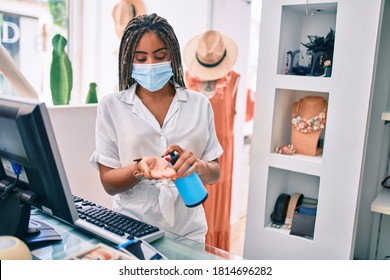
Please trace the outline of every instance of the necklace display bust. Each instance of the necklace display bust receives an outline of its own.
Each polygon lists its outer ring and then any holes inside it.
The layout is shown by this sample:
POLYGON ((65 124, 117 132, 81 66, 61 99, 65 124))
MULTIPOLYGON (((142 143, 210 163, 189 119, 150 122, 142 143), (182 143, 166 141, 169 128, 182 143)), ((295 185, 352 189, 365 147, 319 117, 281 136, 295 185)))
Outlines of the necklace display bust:
POLYGON ((294 146, 296 154, 300 154, 312 156, 317 156, 322 154, 322 148, 318 147, 318 142, 323 129, 325 128, 327 112, 327 102, 322 96, 305 96, 297 102, 294 102, 292 106, 292 145, 294 146))
POLYGON ((217 82, 215 81, 201 81, 203 82, 199 82, 199 87, 200 91, 210 99, 211 98, 215 95, 216 90, 216 86, 217 82))

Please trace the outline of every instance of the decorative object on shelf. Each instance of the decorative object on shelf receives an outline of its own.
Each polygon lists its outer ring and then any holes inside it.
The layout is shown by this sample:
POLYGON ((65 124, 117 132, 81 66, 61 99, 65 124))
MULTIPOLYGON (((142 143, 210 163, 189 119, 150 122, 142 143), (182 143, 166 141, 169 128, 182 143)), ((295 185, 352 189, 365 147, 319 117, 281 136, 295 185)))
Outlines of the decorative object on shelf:
POLYGON ((326 55, 327 53, 328 58, 331 59, 333 54, 334 43, 335 35, 335 31, 331 28, 330 27, 330 31, 324 39, 324 37, 320 37, 316 35, 308 35, 307 38, 308 36, 310 42, 306 43, 307 44, 301 43, 301 44, 306 47, 309 51, 313 51, 315 53, 321 51, 325 52, 326 55))
MULTIPOLYGON (((327 60, 332 61, 333 59, 334 44, 335 36, 335 32, 331 27, 330 30, 326 37, 320 37, 316 35, 308 35, 309 41, 308 43, 300 43, 308 49, 308 51, 320 57, 320 59, 312 62, 312 67, 311 76, 322 76, 324 73, 324 67, 323 62, 327 60)), ((331 77, 331 66, 330 68, 331 62, 327 67, 327 73, 326 77, 331 77)))
POLYGON ((314 52, 307 52, 310 53, 312 58, 311 60, 312 62, 310 66, 310 76, 321 76, 324 71, 323 66, 323 62, 324 52, 322 51, 321 51, 313 53, 314 52))
POLYGON ((335 34, 334 30, 330 27, 330 31, 325 38, 314 35, 308 35, 309 41, 308 43, 301 43, 304 47, 308 48, 306 52, 300 50, 290 51, 287 52, 287 56, 285 74, 295 75, 316 76, 331 77, 331 68, 333 56, 334 42, 335 34), (301 62, 306 61, 308 62, 301 62))
POLYGON ((305 197, 302 193, 296 192, 291 195, 288 207, 285 223, 282 227, 290 230, 290 234, 311 239, 313 238, 314 234, 315 221, 317 210, 317 199, 309 198, 305 197))
POLYGON ((296 210, 302 203, 304 196, 302 193, 296 192, 292 194, 288 205, 288 208, 285 221, 285 228, 290 229, 293 221, 294 214, 296 210))
POLYGON ((295 152, 295 150, 292 144, 287 144, 289 145, 278 146, 275 148, 275 152, 281 154, 289 155, 293 155, 295 152))
POLYGON ((283 193, 278 196, 278 197, 274 207, 274 210, 271 215, 272 227, 280 228, 285 222, 286 217, 287 215, 288 205, 291 197, 289 194, 283 193))
MULTIPOLYGON (((304 53, 298 50, 294 51, 295 52, 289 51, 287 53, 287 58, 285 74, 291 75, 312 76, 326 76, 322 74, 325 70, 324 71, 323 60, 324 52, 321 51, 314 53, 310 51, 304 53), (303 66, 300 61, 306 61, 303 66)), ((328 71, 327 71, 330 77, 330 70, 329 72, 330 67, 327 67, 328 71)))
POLYGON ((326 77, 330 77, 331 67, 331 60, 326 60, 324 63, 324 74, 322 76, 326 77))
POLYGON ((89 91, 86 99, 86 103, 89 104, 98 103, 97 92, 96 93, 97 84, 93 82, 89 84, 89 91))
POLYGON ((294 214, 293 220, 292 222, 290 234, 311 239, 314 237, 315 222, 316 218, 316 214, 311 213, 307 214, 308 213, 302 213, 301 207, 298 207, 297 211, 294 214))
POLYGON ((293 69, 295 69, 298 67, 298 63, 299 59, 300 50, 296 50, 294 51, 289 51, 287 52, 286 67, 285 74, 289 74, 293 73, 293 69))
POLYGON ((72 66, 68 56, 65 51, 65 47, 68 41, 60 34, 56 34, 52 40, 53 49, 52 56, 52 60, 50 72, 50 84, 52 99, 54 105, 65 105, 69 104, 71 96, 71 92, 73 85, 73 76, 72 66))
POLYGON ((303 193, 295 192, 292 195, 285 193, 280 194, 275 204, 274 209, 271 215, 271 220, 272 222, 271 227, 281 229, 290 230, 290 234, 310 239, 313 239, 317 209, 318 200, 317 199, 305 197, 303 193))
POLYGON ((291 143, 294 147, 296 154, 300 154, 312 156, 319 156, 322 152, 322 147, 318 146, 321 134, 325 127, 326 121, 328 104, 326 99, 320 96, 305 96, 298 101, 292 104, 292 121, 291 119, 292 127, 292 139, 291 143))
POLYGON ((324 129, 326 122, 326 118, 327 104, 325 99, 325 101, 323 110, 316 116, 313 117, 308 120, 305 119, 300 115, 299 110, 302 100, 302 98, 297 104, 295 113, 292 114, 292 123, 296 128, 299 131, 303 133, 309 133, 322 129, 324 129))

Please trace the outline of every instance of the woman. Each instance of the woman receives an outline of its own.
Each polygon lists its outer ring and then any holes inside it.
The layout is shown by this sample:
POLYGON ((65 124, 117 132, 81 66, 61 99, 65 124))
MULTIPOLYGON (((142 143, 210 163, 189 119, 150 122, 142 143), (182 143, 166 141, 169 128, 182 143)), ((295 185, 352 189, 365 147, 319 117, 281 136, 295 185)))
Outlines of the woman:
POLYGON ((161 184, 159 179, 184 177, 193 172, 197 172, 204 184, 213 184, 219 179, 219 166, 218 159, 223 152, 215 133, 213 112, 207 97, 185 88, 181 60, 179 43, 172 27, 165 19, 155 14, 137 16, 128 22, 122 38, 119 53, 119 81, 120 91, 105 96, 101 99, 98 109, 96 131, 96 150, 90 160, 99 168, 101 181, 107 193, 114 196, 113 209, 127 215, 159 227, 173 233, 203 242, 207 231, 207 226, 202 204, 193 208, 186 208, 176 189, 161 184), (160 158, 175 150, 181 156, 172 168, 167 168, 167 163, 160 158), (144 180, 138 174, 143 174, 144 180))

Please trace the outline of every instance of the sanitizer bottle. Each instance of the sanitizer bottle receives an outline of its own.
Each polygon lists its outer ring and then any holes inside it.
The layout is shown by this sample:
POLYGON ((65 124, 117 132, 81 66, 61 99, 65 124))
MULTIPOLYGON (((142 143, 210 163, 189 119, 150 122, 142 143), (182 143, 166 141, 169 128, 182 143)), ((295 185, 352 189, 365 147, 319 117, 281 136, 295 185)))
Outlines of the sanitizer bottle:
MULTIPOLYGON (((174 182, 177 188, 179 193, 183 200, 185 205, 188 207, 194 207, 199 205, 207 199, 208 195, 207 191, 197 173, 194 172, 189 175, 183 178, 177 178, 174 182)), ((173 165, 175 164, 179 157, 178 153, 174 151, 164 158, 168 161, 173 165)))

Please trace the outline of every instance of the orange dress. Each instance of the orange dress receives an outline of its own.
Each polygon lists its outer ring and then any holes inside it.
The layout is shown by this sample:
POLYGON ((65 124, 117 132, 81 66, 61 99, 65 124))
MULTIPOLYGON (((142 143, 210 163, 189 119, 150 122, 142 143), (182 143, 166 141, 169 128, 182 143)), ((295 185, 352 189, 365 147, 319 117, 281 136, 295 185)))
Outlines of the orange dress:
POLYGON ((245 118, 245 122, 251 121, 253 119, 254 115, 254 107, 255 97, 255 93, 252 89, 248 88, 247 91, 246 108, 245 118))
MULTIPOLYGON (((230 71, 227 75, 216 81, 212 81, 213 94, 208 97, 213 107, 215 125, 217 137, 224 151, 219 160, 220 166, 220 178, 216 184, 212 185, 205 185, 209 195, 208 198, 203 204, 205 211, 208 227, 208 231, 206 235, 206 244, 228 251, 230 250, 230 218, 231 204, 232 184, 234 145, 234 125, 236 98, 240 75, 234 71, 230 71)), ((196 79, 187 71, 185 74, 186 84, 187 88, 207 94, 204 87, 209 82, 203 82, 196 79)))

